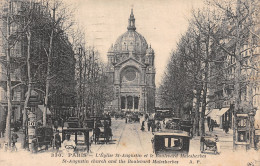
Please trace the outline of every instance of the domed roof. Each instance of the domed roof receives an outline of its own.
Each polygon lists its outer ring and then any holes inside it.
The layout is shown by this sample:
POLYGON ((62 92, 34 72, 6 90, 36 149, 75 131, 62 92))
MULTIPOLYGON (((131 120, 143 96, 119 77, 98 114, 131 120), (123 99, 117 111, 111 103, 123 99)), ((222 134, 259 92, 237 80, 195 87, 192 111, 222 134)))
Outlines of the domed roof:
POLYGON ((145 39, 142 35, 135 31, 129 30, 128 31, 121 35, 116 41, 114 45, 114 51, 117 52, 125 52, 132 51, 138 54, 145 54, 148 47, 148 45, 145 39))
POLYGON ((127 28, 129 30, 123 34, 120 36, 119 36, 114 45, 114 52, 122 53, 125 52, 129 52, 131 51, 137 54, 141 54, 145 55, 148 47, 148 45, 145 39, 142 35, 135 31, 136 30, 135 23, 135 19, 133 14, 133 10, 131 10, 131 14, 129 20, 129 24, 127 28))

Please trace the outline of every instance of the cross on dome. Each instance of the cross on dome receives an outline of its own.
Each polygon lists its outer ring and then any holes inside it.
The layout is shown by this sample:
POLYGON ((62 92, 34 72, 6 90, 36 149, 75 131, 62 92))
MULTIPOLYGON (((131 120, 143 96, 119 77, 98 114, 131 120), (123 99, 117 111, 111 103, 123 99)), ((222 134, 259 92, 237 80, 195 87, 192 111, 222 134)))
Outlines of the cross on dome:
POLYGON ((132 7, 131 12, 129 20, 129 24, 127 28, 128 30, 132 30, 135 31, 136 29, 135 24, 135 20, 133 12, 133 8, 132 7))

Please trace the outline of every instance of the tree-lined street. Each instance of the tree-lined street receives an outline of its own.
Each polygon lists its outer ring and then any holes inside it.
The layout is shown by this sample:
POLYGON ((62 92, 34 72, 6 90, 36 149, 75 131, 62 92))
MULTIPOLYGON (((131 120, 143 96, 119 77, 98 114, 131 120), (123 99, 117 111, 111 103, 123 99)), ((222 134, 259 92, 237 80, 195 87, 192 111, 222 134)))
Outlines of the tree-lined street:
MULTIPOLYGON (((246 162, 239 157, 238 161, 245 163, 257 160, 256 156, 260 148, 260 89, 259 84, 260 26, 260 2, 256 0, 208 0, 201 2, 201 6, 197 8, 189 7, 185 12, 189 13, 183 26, 183 30, 175 40, 163 41, 169 38, 181 24, 172 22, 176 13, 170 8, 178 5, 191 6, 195 2, 170 2, 159 4, 154 0, 152 6, 145 6, 145 2, 136 2, 138 7, 127 7, 121 4, 118 9, 113 5, 101 8, 106 2, 99 3, 87 1, 76 1, 72 4, 66 0, 1 0, 0 6, 0 151, 8 157, 0 159, 5 165, 17 165, 16 161, 11 159, 20 155, 30 159, 36 164, 44 158, 51 158, 50 162, 68 162, 63 157, 78 156, 82 151, 85 160, 94 159, 97 165, 107 155, 121 154, 130 155, 148 155, 152 158, 161 153, 182 154, 189 164, 219 160, 216 165, 222 162, 231 162, 229 156, 242 154, 248 157, 246 162), (121 20, 118 11, 123 14, 126 9, 130 12, 124 19, 124 29, 118 30, 119 21, 111 26, 111 20, 121 20), (167 16, 162 13, 151 12, 155 7, 167 11, 167 16), (107 41, 111 42, 105 54, 101 50, 107 41), (164 55, 167 60, 167 66, 158 65, 162 60, 164 55), (162 56, 161 51, 167 47, 173 50, 162 56), (76 15, 83 9, 90 9, 81 16, 76 15), (166 33, 160 28, 161 24, 169 28, 166 33), (140 5, 149 11, 141 14, 140 5), (163 73, 158 82, 157 72, 163 73), (109 41, 104 35, 111 32, 109 41), (150 17, 159 23, 151 23, 150 17), (204 161, 196 160, 192 158, 203 158, 204 161), (88 36, 95 36, 93 42, 88 36), (95 29, 90 33, 89 28, 95 29), (73 152, 68 156, 67 151, 73 152)), ((29 163, 26 159, 21 165, 29 163)), ((179 160, 171 162, 177 164, 179 160)))

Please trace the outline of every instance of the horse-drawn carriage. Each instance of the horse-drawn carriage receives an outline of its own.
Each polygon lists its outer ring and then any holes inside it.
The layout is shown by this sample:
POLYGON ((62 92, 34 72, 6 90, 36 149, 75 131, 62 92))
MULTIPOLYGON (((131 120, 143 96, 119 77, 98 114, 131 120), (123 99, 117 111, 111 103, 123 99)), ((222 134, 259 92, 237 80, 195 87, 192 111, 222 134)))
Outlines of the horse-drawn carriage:
POLYGON ((101 118, 97 120, 95 124, 94 131, 95 143, 100 142, 99 138, 103 138, 104 142, 108 143, 109 140, 112 140, 112 135, 113 137, 111 126, 111 119, 105 118, 101 118))
POLYGON ((140 119, 138 115, 139 114, 131 113, 127 115, 126 116, 127 120, 128 118, 128 122, 140 122, 140 119))

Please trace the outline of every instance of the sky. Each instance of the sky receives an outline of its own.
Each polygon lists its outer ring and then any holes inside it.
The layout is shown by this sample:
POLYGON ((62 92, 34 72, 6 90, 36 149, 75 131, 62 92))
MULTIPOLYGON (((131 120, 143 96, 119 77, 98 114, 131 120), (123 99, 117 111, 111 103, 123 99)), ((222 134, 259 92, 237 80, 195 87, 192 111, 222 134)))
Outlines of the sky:
POLYGON ((203 4, 203 0, 66 0, 64 1, 76 9, 75 14, 76 20, 79 24, 81 28, 85 33, 86 45, 95 47, 100 53, 101 58, 105 63, 107 60, 107 52, 110 46, 115 43, 116 39, 122 34, 127 31, 128 20, 132 7, 135 18, 136 31, 143 35, 150 46, 150 43, 155 52, 156 86, 158 87, 161 81, 167 65, 172 50, 176 49, 176 45, 182 34, 184 34, 188 26, 188 20, 191 16, 191 8, 200 8, 203 4))

